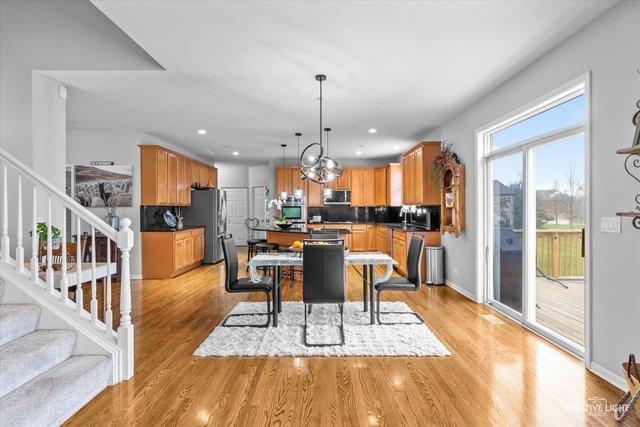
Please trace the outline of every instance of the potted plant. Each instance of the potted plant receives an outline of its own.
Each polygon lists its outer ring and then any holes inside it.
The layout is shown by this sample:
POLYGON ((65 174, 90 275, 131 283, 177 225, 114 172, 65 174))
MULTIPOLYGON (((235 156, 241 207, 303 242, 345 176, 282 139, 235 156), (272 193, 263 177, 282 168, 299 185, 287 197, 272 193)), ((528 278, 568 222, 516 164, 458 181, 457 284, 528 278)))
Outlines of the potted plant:
POLYGON ((277 218, 276 226, 282 229, 286 229, 291 228, 292 224, 287 218, 286 214, 282 210, 282 200, 279 198, 269 201, 268 206, 269 210, 275 206, 279 212, 277 218))
MULTIPOLYGON (((38 236, 39 244, 39 248, 38 253, 41 264, 44 263, 46 256, 47 251, 48 233, 48 227, 46 222, 38 222, 36 225, 36 232, 38 236)), ((56 226, 51 226, 51 239, 52 249, 59 249, 61 245, 60 231, 56 226)), ((28 233, 31 235, 33 234, 33 230, 28 233)))

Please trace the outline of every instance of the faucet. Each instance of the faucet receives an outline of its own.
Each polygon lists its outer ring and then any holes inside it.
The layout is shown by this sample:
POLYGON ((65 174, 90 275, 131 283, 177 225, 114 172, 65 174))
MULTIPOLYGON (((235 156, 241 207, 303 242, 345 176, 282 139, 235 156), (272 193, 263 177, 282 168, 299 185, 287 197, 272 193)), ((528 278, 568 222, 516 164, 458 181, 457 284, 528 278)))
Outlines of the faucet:
POLYGON ((402 205, 400 213, 403 214, 403 229, 406 230, 407 228, 407 213, 411 214, 417 210, 415 205, 402 205))

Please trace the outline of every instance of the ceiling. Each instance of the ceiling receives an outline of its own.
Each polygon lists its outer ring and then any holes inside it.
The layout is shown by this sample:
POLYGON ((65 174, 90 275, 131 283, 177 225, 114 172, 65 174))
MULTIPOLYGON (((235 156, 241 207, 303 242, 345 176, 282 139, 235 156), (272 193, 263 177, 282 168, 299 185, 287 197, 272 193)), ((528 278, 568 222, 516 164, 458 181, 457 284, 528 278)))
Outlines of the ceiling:
POLYGON ((302 132, 304 145, 318 139, 318 85, 313 75, 324 72, 328 78, 324 85, 324 126, 332 127, 331 154, 337 158, 355 158, 358 150, 363 158, 386 157, 400 151, 504 81, 612 6, 616 1, 555 1, 305 2, 223 2, 151 0, 137 1, 93 0, 95 5, 165 69, 161 70, 117 71, 59 71, 47 73, 70 85, 68 117, 76 126, 103 129, 129 128, 149 133, 212 159, 258 162, 281 156, 280 143, 290 143, 289 157, 294 157, 296 131, 302 132), (199 127, 209 130, 205 137, 195 134, 199 127), (368 134, 368 128, 378 128, 378 134, 368 134))

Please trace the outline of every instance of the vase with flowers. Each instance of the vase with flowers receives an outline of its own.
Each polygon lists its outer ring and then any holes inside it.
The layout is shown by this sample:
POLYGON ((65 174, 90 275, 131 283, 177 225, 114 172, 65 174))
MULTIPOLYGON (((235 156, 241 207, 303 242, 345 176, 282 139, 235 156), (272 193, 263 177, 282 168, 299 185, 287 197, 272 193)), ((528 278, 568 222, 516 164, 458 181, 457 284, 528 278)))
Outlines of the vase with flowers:
POLYGON ((119 224, 118 209, 121 198, 120 194, 115 194, 109 196, 105 203, 105 209, 107 213, 105 220, 113 229, 119 230, 119 224))

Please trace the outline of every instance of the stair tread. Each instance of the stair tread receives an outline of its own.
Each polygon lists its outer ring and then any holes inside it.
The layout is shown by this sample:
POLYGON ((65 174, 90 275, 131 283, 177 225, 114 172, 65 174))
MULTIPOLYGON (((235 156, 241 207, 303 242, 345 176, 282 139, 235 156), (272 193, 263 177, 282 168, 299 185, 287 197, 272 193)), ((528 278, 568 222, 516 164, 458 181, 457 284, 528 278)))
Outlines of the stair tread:
POLYGON ((5 344, 35 331, 37 326, 40 315, 40 308, 34 304, 0 304, 0 345, 5 344))
POLYGON ((71 357, 76 340, 76 333, 71 330, 41 329, 14 340, 0 347, 0 397, 13 391, 58 364, 71 357))
POLYGON ((56 425, 60 424, 77 411, 101 391, 108 386, 112 367, 110 356, 96 355, 78 355, 71 357, 35 378, 14 391, 0 398, 0 425, 22 426, 27 425, 56 425))

